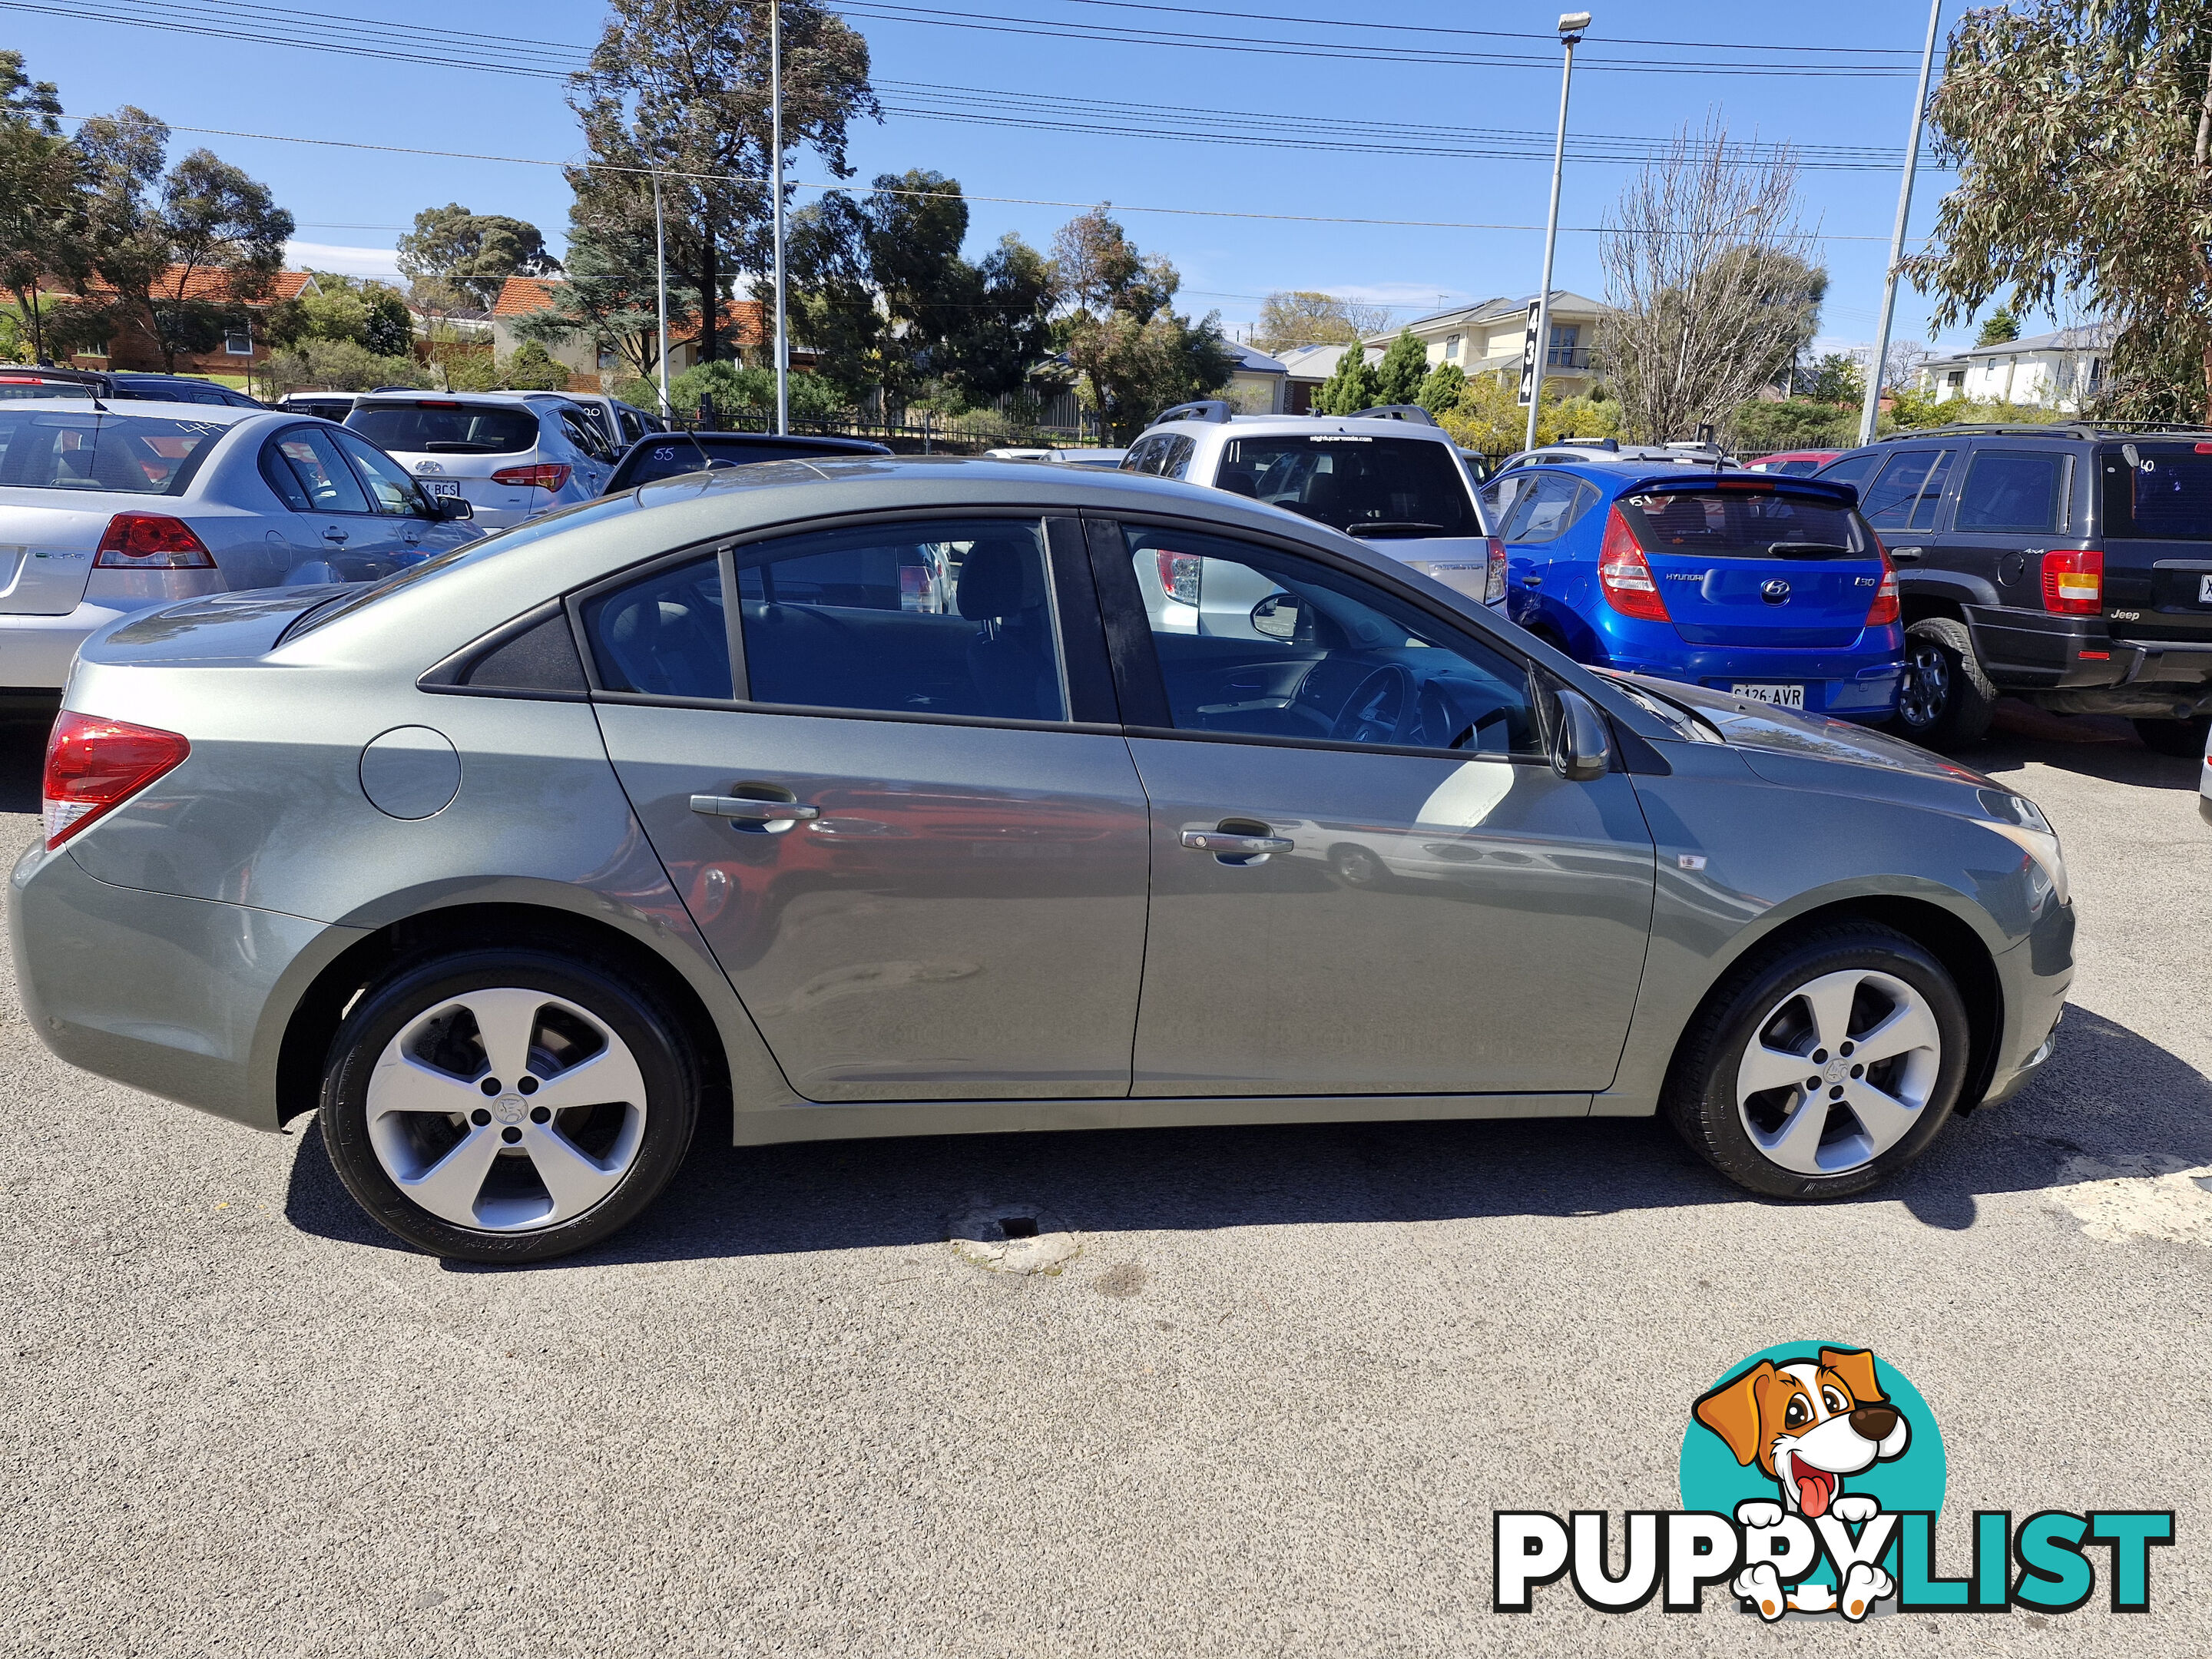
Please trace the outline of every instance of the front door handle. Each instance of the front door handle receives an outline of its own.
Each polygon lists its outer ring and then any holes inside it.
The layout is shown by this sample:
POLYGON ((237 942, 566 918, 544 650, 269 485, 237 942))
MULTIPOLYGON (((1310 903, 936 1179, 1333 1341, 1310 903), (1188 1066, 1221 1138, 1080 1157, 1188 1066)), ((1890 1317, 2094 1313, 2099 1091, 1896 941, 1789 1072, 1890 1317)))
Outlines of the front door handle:
POLYGON ((1216 830, 1182 830, 1180 844, 1187 849, 1231 856, 1244 857, 1294 851, 1296 842, 1289 838, 1264 835, 1237 834, 1216 830))
POLYGON ((342 544, 349 540, 349 532, 336 526, 331 526, 325 529, 323 534, 325 539, 342 544))
POLYGON ((1916 546, 1888 549, 1893 562, 1917 562, 1923 558, 1924 550, 1916 546))
POLYGON ((748 823, 814 820, 821 816, 817 808, 793 802, 696 793, 690 798, 690 810, 700 814, 748 823))

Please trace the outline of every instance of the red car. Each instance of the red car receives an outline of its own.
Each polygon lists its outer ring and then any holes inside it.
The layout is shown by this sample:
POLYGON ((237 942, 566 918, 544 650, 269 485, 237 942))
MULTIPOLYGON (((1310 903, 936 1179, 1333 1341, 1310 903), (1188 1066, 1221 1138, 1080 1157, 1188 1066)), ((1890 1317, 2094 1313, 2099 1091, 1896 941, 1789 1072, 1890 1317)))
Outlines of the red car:
POLYGON ((1746 464, 1747 470, 1798 476, 1811 475, 1846 452, 1838 449, 1787 452, 1764 456, 1746 464))

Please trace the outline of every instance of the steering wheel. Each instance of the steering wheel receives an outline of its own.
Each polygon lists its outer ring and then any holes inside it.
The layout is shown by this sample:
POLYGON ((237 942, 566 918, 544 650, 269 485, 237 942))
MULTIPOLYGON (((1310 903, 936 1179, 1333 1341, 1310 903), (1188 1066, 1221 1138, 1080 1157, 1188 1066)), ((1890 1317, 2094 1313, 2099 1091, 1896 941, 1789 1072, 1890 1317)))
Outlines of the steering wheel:
POLYGON ((1372 744, 1398 743, 1417 703, 1418 690, 1412 672, 1401 664, 1390 663, 1378 667, 1360 682, 1343 706, 1332 726, 1330 736, 1339 741, 1372 744))
POLYGON ((1507 707, 1498 707, 1482 715, 1452 740, 1449 746, 1455 750, 1468 746, 1479 750, 1482 748, 1479 739, 1492 727, 1503 726, 1511 712, 1507 707))

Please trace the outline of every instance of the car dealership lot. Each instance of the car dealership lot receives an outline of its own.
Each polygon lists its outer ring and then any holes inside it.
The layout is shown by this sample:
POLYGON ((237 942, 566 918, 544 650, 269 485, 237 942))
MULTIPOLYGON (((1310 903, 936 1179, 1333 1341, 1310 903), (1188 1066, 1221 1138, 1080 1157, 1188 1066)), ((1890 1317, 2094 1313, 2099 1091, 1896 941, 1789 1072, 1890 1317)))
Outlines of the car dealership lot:
MULTIPOLYGON (((2196 763, 2147 753, 2117 724, 2006 709, 2003 730, 1971 760, 2041 803, 2065 839, 2081 925, 2078 975, 2057 1056, 2020 1098, 1956 1125, 1895 1182, 1858 1200, 1814 1208, 1749 1199, 1650 1121, 1283 1127, 698 1149, 664 1201, 610 1244, 536 1270, 454 1270, 392 1246, 338 1188, 307 1120, 264 1138, 67 1069, 26 1030, 10 985, 0 998, 0 1106, 12 1131, 0 1231, 14 1273, 0 1413, 0 1611, 19 1653, 1318 1653, 1711 1650, 1784 1644, 1710 1595, 1702 1616, 1589 1613, 1563 1583, 1538 1592, 1533 1628, 1489 1612, 1492 1510, 1668 1508, 1690 1400, 1751 1351, 1799 1338, 1868 1344, 1916 1383, 1938 1414, 1950 1459, 1942 1570, 1960 1574, 1972 1510, 2176 1508, 2179 1544, 2154 1554, 2148 1618, 1877 1619, 1850 1639, 1879 1651, 2194 1651, 2208 1628, 2203 1425, 2212 1417, 2212 1022, 2206 1019, 2212 835, 2196 812, 2196 763), (1054 1276, 990 1273, 947 1247, 947 1224, 980 1204, 1036 1205, 1081 1234, 1082 1253, 1054 1276)), ((37 733, 0 732, 0 824, 18 846, 35 830, 37 733)))

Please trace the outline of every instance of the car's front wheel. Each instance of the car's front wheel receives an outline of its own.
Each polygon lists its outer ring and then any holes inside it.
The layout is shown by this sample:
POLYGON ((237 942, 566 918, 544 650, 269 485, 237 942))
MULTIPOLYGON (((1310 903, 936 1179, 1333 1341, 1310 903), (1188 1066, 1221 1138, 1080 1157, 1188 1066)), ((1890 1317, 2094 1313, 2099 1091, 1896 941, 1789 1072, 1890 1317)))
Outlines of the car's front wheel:
POLYGON ((1900 735, 1929 748, 1966 746, 1982 739, 1991 723, 1998 692, 1982 670, 1964 623, 1938 617, 1916 623, 1907 630, 1894 726, 1900 735))
POLYGON ((321 1097, 321 1136, 341 1181, 376 1220, 406 1242, 443 1257, 511 1264, 546 1260, 599 1241, 630 1221, 656 1197, 684 1159, 696 1116, 696 1066, 679 1021, 653 997, 567 956, 533 948, 458 951, 404 967, 361 996, 332 1044, 321 1097))
POLYGON ((1957 1098, 1966 1068, 1970 1027, 1955 984, 1941 963, 1913 940, 1885 927, 1852 923, 1828 927, 1759 951, 1723 981, 1686 1033, 1668 1077, 1662 1108, 1692 1147, 1739 1184, 1764 1195, 1794 1198, 1839 1197, 1865 1190, 1916 1157, 1942 1127, 1957 1098))

